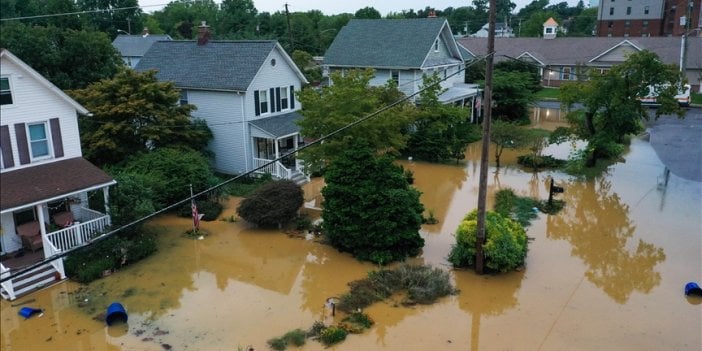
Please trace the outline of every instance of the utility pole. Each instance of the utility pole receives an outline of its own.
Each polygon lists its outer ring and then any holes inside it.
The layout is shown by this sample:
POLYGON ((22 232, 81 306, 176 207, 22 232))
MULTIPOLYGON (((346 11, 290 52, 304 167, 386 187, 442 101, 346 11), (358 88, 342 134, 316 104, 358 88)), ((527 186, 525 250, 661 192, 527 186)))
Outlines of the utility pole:
POLYGON ((681 51, 681 57, 680 70, 685 77, 686 75, 686 71, 687 51, 688 41, 687 37, 690 29, 691 17, 692 8, 694 5, 693 1, 685 0, 686 9, 686 13, 684 27, 682 36, 681 51))
POLYGON ((290 16, 288 8, 288 4, 286 2, 285 6, 285 10, 287 22, 288 31, 290 43, 291 51, 290 50, 291 56, 294 49, 294 47, 293 34, 291 29, 290 16))
POLYGON ((489 25, 486 64, 484 100, 484 107, 485 111, 483 121, 483 131, 479 183, 477 218, 476 249, 476 258, 475 269, 477 274, 483 274, 484 264, 484 254, 483 247, 486 236, 486 208, 488 163, 489 157, 490 136, 492 109, 492 97, 493 63, 495 34, 496 0, 490 0, 489 5, 489 25))

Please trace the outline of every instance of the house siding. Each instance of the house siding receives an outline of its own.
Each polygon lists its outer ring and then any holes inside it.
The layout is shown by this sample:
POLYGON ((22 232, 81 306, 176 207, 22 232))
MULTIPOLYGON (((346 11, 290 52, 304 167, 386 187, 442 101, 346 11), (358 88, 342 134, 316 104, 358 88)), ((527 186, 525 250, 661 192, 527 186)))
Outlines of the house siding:
MULTIPOLYGON (((300 104, 295 96, 294 108, 290 108, 291 104, 289 100, 288 109, 277 112, 272 112, 271 103, 276 101, 269 96, 269 108, 267 113, 261 114, 255 117, 254 110, 255 105, 254 96, 254 91, 260 90, 264 90, 270 93, 271 88, 287 87, 294 86, 294 92, 300 92, 302 82, 295 73, 294 68, 288 64, 286 60, 277 49, 271 51, 259 70, 249 87, 246 96, 246 109, 251 112, 246 116, 251 116, 250 120, 265 118, 297 110, 300 108, 300 104), (270 61, 274 59, 276 63, 273 67, 270 61)), ((290 95, 290 91, 288 91, 288 96, 290 95)))
POLYGON ((76 111, 74 107, 41 83, 37 81, 28 73, 12 62, 3 59, 1 75, 10 79, 13 104, 0 106, 0 113, 2 117, 2 125, 8 128, 14 167, 3 168, 2 171, 14 170, 56 160, 82 156, 76 111), (45 122, 52 158, 21 164, 16 127, 24 126, 29 123, 45 122), (54 144, 56 136, 52 136, 51 120, 56 118, 59 126, 62 144, 63 153, 62 157, 60 148, 54 144))

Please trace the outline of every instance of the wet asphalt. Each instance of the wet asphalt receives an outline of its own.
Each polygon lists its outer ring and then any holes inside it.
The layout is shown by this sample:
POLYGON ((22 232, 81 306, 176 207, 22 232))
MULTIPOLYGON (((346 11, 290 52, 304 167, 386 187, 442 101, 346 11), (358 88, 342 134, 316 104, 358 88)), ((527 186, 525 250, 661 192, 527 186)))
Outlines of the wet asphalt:
POLYGON ((651 117, 647 124, 647 130, 650 136, 650 143, 665 166, 669 168, 672 173, 682 178, 702 183, 702 107, 693 107, 686 110, 685 118, 679 118, 675 115, 664 115, 655 120, 655 110, 651 109, 651 117))

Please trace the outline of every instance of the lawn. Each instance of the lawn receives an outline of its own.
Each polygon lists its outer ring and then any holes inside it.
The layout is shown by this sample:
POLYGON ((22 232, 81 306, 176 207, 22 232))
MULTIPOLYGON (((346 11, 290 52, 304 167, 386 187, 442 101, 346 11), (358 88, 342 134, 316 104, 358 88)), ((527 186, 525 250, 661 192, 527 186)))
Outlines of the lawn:
POLYGON ((556 88, 547 88, 545 87, 539 91, 535 94, 537 100, 559 100, 560 89, 556 88))
POLYGON ((694 104, 702 104, 702 93, 692 93, 691 96, 691 103, 694 104))

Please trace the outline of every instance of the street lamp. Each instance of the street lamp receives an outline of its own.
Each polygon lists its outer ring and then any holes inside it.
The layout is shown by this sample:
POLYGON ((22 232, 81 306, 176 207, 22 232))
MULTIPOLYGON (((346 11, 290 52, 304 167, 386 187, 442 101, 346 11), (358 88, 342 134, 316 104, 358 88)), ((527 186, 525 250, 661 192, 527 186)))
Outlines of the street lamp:
POLYGON ((116 33, 122 33, 128 35, 132 35, 126 31, 119 29, 115 30, 118 32, 116 33))

